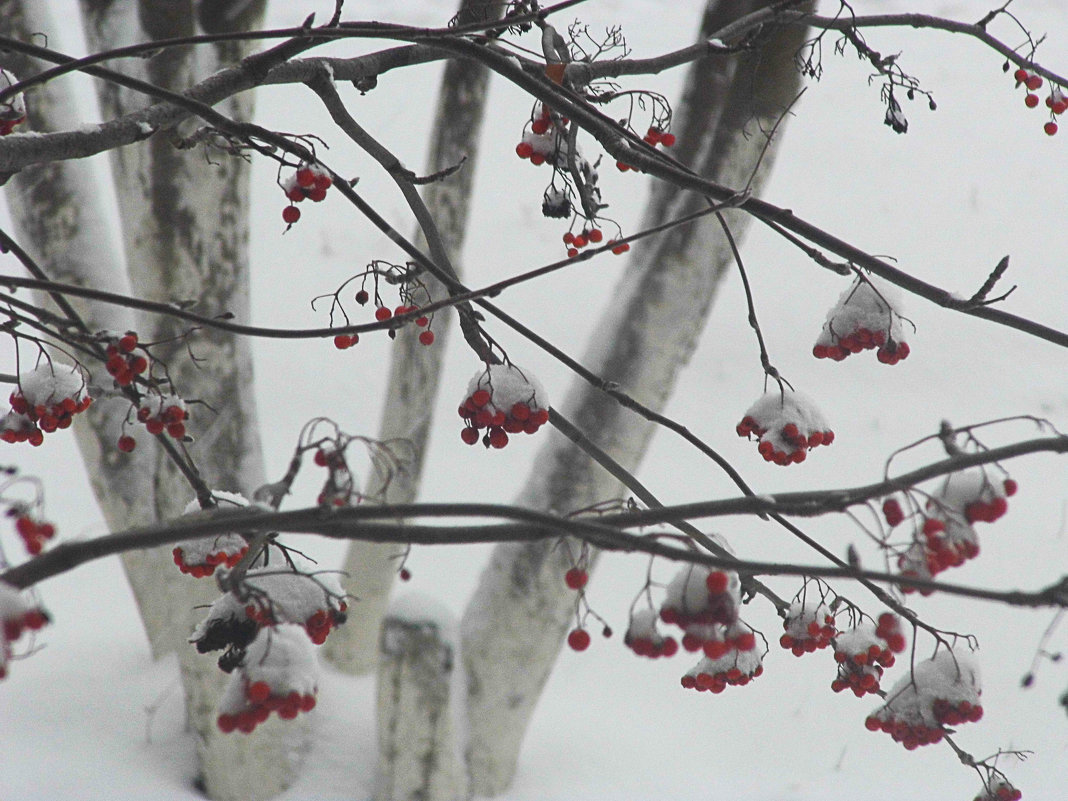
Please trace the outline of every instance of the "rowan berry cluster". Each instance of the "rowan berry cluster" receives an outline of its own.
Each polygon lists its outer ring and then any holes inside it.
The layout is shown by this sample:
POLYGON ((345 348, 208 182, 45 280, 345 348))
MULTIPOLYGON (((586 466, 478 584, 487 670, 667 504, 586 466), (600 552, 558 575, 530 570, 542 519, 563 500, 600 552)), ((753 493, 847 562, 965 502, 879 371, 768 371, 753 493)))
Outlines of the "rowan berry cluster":
POLYGON ((834 439, 834 433, 812 401, 802 394, 784 387, 766 393, 752 405, 735 429, 739 437, 758 437, 758 450, 764 460, 782 466, 804 462, 809 449, 822 445, 830 445, 834 439))
POLYGON ((457 411, 467 425, 461 432, 461 437, 466 444, 473 445, 479 441, 481 428, 487 432, 480 437, 485 447, 502 448, 509 443, 509 434, 524 433, 533 434, 549 420, 549 405, 547 393, 537 379, 528 371, 523 371, 511 364, 488 365, 470 380, 465 398, 457 411))
POLYGON ((45 434, 69 428, 75 415, 85 411, 92 402, 84 374, 77 368, 69 368, 52 363, 44 363, 20 375, 17 389, 9 396, 10 410, 0 422, 0 440, 10 443, 28 442, 38 447, 43 441, 45 434))
MULTIPOLYGON (((976 557, 979 552, 978 536, 973 528, 955 515, 949 515, 942 519, 931 517, 925 518, 917 528, 913 543, 898 558, 898 568, 903 576, 930 579, 949 568, 958 567, 968 560, 976 557)), ((930 595, 932 590, 924 588, 918 590, 923 595, 930 595)), ((902 590, 907 593, 913 592, 916 588, 905 586, 902 590)))
POLYGON ((295 171, 293 175, 282 184, 283 190, 290 201, 290 205, 284 208, 282 212, 283 219, 289 226, 300 220, 301 210, 294 205, 308 198, 314 202, 320 202, 325 199, 327 191, 333 184, 333 179, 329 172, 322 166, 314 163, 302 163, 295 171))
POLYGON ((791 651, 796 657, 822 649, 828 646, 837 633, 834 614, 820 598, 806 598, 792 603, 783 622, 784 633, 780 638, 780 646, 791 651))
POLYGON ((517 156, 524 160, 528 160, 536 167, 548 162, 555 166, 565 166, 568 146, 567 137, 567 119, 562 119, 560 126, 555 123, 547 106, 539 104, 535 117, 524 131, 521 141, 515 148, 517 156))
POLYGON ((16 507, 12 507, 7 514, 15 516, 15 531, 23 541, 26 551, 31 555, 37 555, 42 552, 46 543, 54 537, 56 532, 53 524, 40 520, 35 520, 32 516, 16 507))
MULTIPOLYGON (((20 92, 0 105, 0 136, 5 136, 11 134, 16 126, 26 121, 26 109, 24 95, 20 92)), ((0 68, 0 89, 5 89, 15 84, 17 80, 13 74, 0 68)))
POLYGON ((969 656, 943 647, 930 659, 915 664, 910 673, 898 681, 887 694, 885 704, 866 719, 865 725, 870 731, 884 731, 908 750, 940 742, 945 734, 945 727, 978 721, 983 715, 977 669, 969 656))
POLYGON ((681 685, 685 688, 703 692, 707 691, 716 694, 723 692, 727 686, 744 686, 763 673, 762 655, 756 648, 745 651, 730 651, 716 658, 704 657, 681 678, 681 685))
POLYGON ((832 681, 831 688, 836 693, 849 689, 858 697, 879 691, 884 668, 894 666, 895 654, 904 651, 906 643, 896 616, 886 612, 880 616, 877 625, 864 621, 848 631, 838 635, 834 640, 834 657, 838 665, 837 677, 832 681))
POLYGON ((629 624, 623 642, 637 655, 649 658, 672 657, 678 650, 678 643, 673 636, 663 636, 657 629, 658 614, 654 608, 644 608, 631 613, 629 624))
MULTIPOLYGON (((654 125, 649 128, 643 140, 648 144, 654 147, 661 145, 666 148, 672 147, 676 142, 676 138, 674 134, 666 132, 659 127, 654 125)), ((617 161, 617 169, 622 172, 636 169, 625 162, 617 161)))
POLYGON ((106 356, 105 369, 114 379, 116 384, 121 387, 129 386, 140 375, 146 372, 149 366, 147 355, 135 352, 139 346, 138 336, 135 332, 129 331, 124 334, 113 339, 106 347, 106 356))
MULTIPOLYGON (((1044 125, 1044 130, 1047 135, 1052 136, 1058 132, 1059 128, 1056 118, 1068 110, 1068 96, 1059 86, 1052 86, 1049 93, 1045 99, 1045 105, 1049 111, 1049 119, 1044 125)), ((1028 91, 1023 101, 1028 108, 1037 108, 1040 103, 1040 98, 1036 93, 1044 84, 1043 78, 1037 74, 1019 67, 1014 73, 1014 77, 1017 87, 1023 86, 1028 91)))
POLYGON ((236 731, 249 734, 273 712, 283 719, 294 719, 299 713, 311 711, 316 706, 317 683, 317 666, 311 644, 299 626, 282 624, 262 629, 248 647, 238 670, 233 673, 220 701, 217 725, 224 734, 236 731))
POLYGON ((1022 792, 1016 788, 1004 778, 995 778, 985 785, 973 801, 1019 801, 1022 797, 1022 792))
POLYGON ((248 550, 247 542, 239 535, 228 533, 209 538, 188 541, 175 547, 172 552, 173 560, 181 572, 199 578, 213 575, 217 567, 222 566, 233 568, 244 556, 248 550))
POLYGON ((12 646, 26 631, 37 631, 50 621, 47 614, 24 596, 18 589, 4 582, 0 582, 0 680, 7 676, 7 666, 13 654, 12 646))
POLYGON ((697 566, 682 567, 667 587, 659 616, 664 623, 679 626, 684 632, 681 645, 688 652, 702 651, 709 660, 719 660, 733 651, 751 652, 756 646, 755 632, 738 619, 740 604, 740 580, 734 571, 713 570, 697 566))
POLYGON ((142 399, 136 415, 138 421, 144 424, 149 434, 159 435, 165 432, 173 438, 182 439, 186 434, 186 425, 185 421, 189 419, 189 412, 183 399, 174 394, 151 393, 146 395, 142 399))
POLYGON ((813 356, 840 361, 863 350, 877 349, 877 358, 881 363, 893 365, 906 358, 911 351, 905 339, 899 311, 901 307, 900 293, 888 285, 874 286, 871 278, 858 276, 854 282, 840 297, 836 304, 828 313, 826 321, 813 349, 813 356))

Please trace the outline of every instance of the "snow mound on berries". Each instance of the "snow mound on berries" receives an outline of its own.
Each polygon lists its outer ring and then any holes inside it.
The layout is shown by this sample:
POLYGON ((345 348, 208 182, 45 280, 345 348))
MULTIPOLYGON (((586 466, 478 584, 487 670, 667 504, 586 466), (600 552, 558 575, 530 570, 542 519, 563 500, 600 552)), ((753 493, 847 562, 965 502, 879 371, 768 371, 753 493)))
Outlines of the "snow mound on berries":
MULTIPOLYGON (((214 557, 220 554, 233 557, 244 552, 248 548, 245 539, 236 533, 229 532, 221 534, 186 540, 176 543, 174 550, 180 553, 183 564, 189 566, 210 564, 209 557, 214 557)), ((212 496, 220 508, 243 508, 249 506, 249 501, 240 494, 217 490, 212 490, 212 496)), ((204 511, 210 514, 212 509, 202 510, 198 502, 195 498, 184 508, 183 515, 190 515, 204 511)), ((228 559, 227 564, 233 566, 228 559)))
POLYGON ((22 395, 31 407, 48 406, 64 398, 70 398, 79 401, 89 393, 85 377, 77 367, 57 364, 53 362, 40 365, 28 372, 20 374, 19 381, 22 395))
POLYGON ((243 711, 248 705, 247 689, 249 685, 259 682, 266 682, 274 696, 284 696, 294 692, 304 695, 315 695, 317 688, 319 668, 314 647, 301 627, 294 625, 281 625, 262 629, 249 646, 241 670, 233 672, 217 708, 221 714, 233 714, 243 711))
POLYGON ((889 341, 903 342, 904 332, 898 310, 902 308, 902 294, 898 288, 867 276, 863 279, 858 277, 840 296, 835 306, 828 311, 823 329, 816 344, 829 345, 836 344, 837 339, 862 329, 872 332, 883 332, 889 341))
POLYGON ((970 654, 941 648, 933 658, 917 663, 910 674, 901 677, 888 692, 885 707, 894 717, 912 723, 922 723, 931 728, 939 726, 943 723, 936 715, 937 701, 944 701, 955 707, 965 702, 976 708, 980 703, 980 679, 978 666, 970 654))
POLYGON ((549 408, 548 394, 539 380, 529 371, 524 371, 512 364, 495 364, 489 365, 470 379, 467 389, 467 397, 471 397, 480 390, 489 391, 491 397, 485 408, 494 413, 499 411, 508 415, 515 404, 525 404, 533 411, 549 408))

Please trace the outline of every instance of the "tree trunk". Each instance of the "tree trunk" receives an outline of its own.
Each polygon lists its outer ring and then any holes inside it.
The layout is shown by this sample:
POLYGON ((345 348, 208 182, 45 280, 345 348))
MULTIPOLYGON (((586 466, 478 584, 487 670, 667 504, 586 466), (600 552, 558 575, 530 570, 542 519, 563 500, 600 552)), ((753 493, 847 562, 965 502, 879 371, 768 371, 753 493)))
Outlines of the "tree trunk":
MULTIPOLYGON (((469 741, 467 758, 472 791, 480 795, 497 795, 511 783, 524 733, 574 615, 575 595, 562 580, 570 564, 568 550, 550 542, 498 545, 461 622, 462 654, 467 672, 469 741)), ((588 353, 584 364, 654 410, 663 410, 679 371, 689 359, 724 274, 733 266, 732 253, 715 218, 709 217, 668 232, 636 252, 596 330, 599 344, 588 353)), ((792 60, 805 32, 796 27, 775 33, 752 52, 737 59, 713 58, 691 65, 676 120, 681 148, 675 154, 704 176, 740 188, 760 161, 753 187, 758 189, 774 158, 774 140, 764 153, 765 137, 799 89, 800 79, 792 60)), ((621 485, 562 435, 551 432, 518 504, 563 514, 621 495, 621 485)), ((595 443, 629 471, 636 469, 654 430, 652 425, 577 378, 561 410, 595 443)), ((704 198, 657 186, 642 226, 646 227, 706 206, 704 198)), ((710 2, 702 24, 702 39, 763 2, 710 2)), ((743 213, 727 213, 735 237, 740 236, 748 221, 743 213)))
MULTIPOLYGON (((446 63, 439 95, 428 173, 434 173, 464 162, 462 168, 443 180, 428 184, 422 197, 435 222, 449 260, 456 264, 462 251, 484 113, 489 71, 476 61, 451 60, 446 63)), ((403 472, 391 475, 388 485, 377 475, 366 489, 367 494, 389 504, 410 503, 417 498, 445 343, 443 337, 453 321, 453 312, 435 316, 436 346, 427 348, 417 342, 418 332, 410 326, 399 331, 393 346, 393 358, 379 437, 383 441, 401 437, 411 444, 412 459, 403 472)), ((379 631, 403 549, 395 545, 353 542, 349 547, 343 569, 350 577, 351 588, 360 598, 356 613, 324 644, 328 657, 342 670, 363 674, 373 669, 378 655, 379 631)), ((462 0, 457 17, 462 24, 499 18, 505 7, 493 0, 462 0)), ((427 274, 422 277, 435 299, 447 294, 441 284, 427 274)), ((426 240, 419 231, 412 241, 425 250, 426 240)))

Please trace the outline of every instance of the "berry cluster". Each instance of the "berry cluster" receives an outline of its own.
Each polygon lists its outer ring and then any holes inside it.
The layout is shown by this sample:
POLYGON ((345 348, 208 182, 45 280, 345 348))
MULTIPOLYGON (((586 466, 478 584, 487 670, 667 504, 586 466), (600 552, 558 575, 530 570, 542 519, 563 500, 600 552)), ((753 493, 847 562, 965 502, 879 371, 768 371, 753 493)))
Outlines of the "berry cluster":
POLYGON ((972 801, 1019 801, 1022 797, 1022 793, 1004 778, 996 778, 985 785, 972 801))
POLYGON ((145 373, 149 366, 149 361, 146 355, 134 353, 139 346, 138 337, 135 332, 129 331, 116 338, 106 346, 106 356, 105 369, 114 379, 116 384, 121 387, 129 386, 137 376, 145 373))
POLYGON ((311 163, 304 163, 299 166, 291 177, 283 183, 283 189, 291 204, 284 208, 282 214, 283 220, 289 225, 296 223, 300 218, 301 214, 300 209, 293 204, 309 199, 316 203, 325 199, 327 191, 333 184, 333 179, 326 169, 317 164, 311 163))
MULTIPOLYGON (((979 552, 978 535, 970 525, 955 515, 947 515, 942 519, 931 517, 923 518, 912 543, 907 550, 898 557, 898 567, 903 576, 923 578, 932 578, 947 569, 961 566, 964 562, 977 556, 979 552)), ((922 596, 931 594, 931 589, 919 589, 922 596)), ((902 587, 905 593, 915 591, 914 587, 902 587)))
POLYGON ((43 549, 46 542, 55 536, 55 528, 53 524, 33 519, 30 515, 12 508, 8 514, 15 514, 15 530, 22 540, 27 552, 32 555, 38 555, 43 549))
POLYGON ((161 435, 164 431, 173 438, 182 439, 186 434, 186 426, 185 422, 190 417, 184 400, 173 394, 152 393, 144 397, 137 412, 137 420, 145 425, 146 430, 153 435, 161 435))
POLYGON ((529 130, 525 130, 521 141, 515 148, 517 156, 521 159, 530 161, 536 167, 548 162, 554 166, 566 164, 567 140, 567 120, 562 120, 562 126, 558 128, 554 122, 547 106, 541 104, 534 120, 530 123, 529 130))
MULTIPOLYGON (((648 144, 653 147, 659 144, 666 148, 671 147, 676 143, 676 138, 674 134, 663 131, 659 126, 651 126, 643 139, 648 144)), ((617 161, 616 167, 619 171, 624 172, 636 169, 622 161, 617 161)))
POLYGON ((66 369, 47 362, 19 376, 19 386, 9 397, 11 409, 0 421, 0 440, 10 443, 28 442, 35 447, 42 444, 45 434, 70 427, 73 416, 86 410, 92 402, 84 375, 76 368, 66 369))
POLYGON ((723 692, 727 686, 744 686, 763 673, 762 654, 754 648, 747 651, 728 652, 717 658, 704 657, 681 678, 681 685, 687 689, 692 689, 702 692, 709 691, 716 695, 723 692))
POLYGON ((796 657, 822 649, 828 646, 837 633, 834 616, 826 605, 818 598, 807 599, 803 601, 798 600, 792 603, 784 620, 784 633, 780 638, 780 646, 791 651, 796 657))
POLYGON ((599 229, 595 227, 587 229, 585 227, 578 235, 570 231, 566 232, 563 236, 563 242, 568 249, 567 254, 569 258, 577 256, 578 251, 590 244, 599 244, 603 239, 603 232, 599 229))
POLYGON ((838 665, 837 677, 832 681, 831 688, 836 693, 849 689, 858 697, 879 691, 884 668, 891 667, 895 662, 895 654, 903 651, 906 644, 896 616, 885 612, 879 619, 877 626, 865 621, 834 639, 834 657, 838 665))
MULTIPOLYGON (((26 109, 24 95, 20 92, 9 100, 0 105, 0 136, 5 136, 11 134, 16 126, 26 121, 26 109)), ((13 74, 0 68, 0 89, 5 89, 15 84, 17 80, 13 74)))
POLYGON ((682 646, 688 652, 703 651, 707 659, 719 660, 734 651, 749 652, 756 647, 755 633, 738 618, 740 603, 740 580, 734 571, 713 570, 697 566, 686 566, 680 569, 668 586, 659 614, 660 620, 667 624, 676 625, 683 629, 682 646))
MULTIPOLYGON (((1044 130, 1047 135, 1052 136, 1058 132, 1059 128, 1055 118, 1068 110, 1068 96, 1058 86, 1053 86, 1045 100, 1045 104, 1050 113, 1049 119, 1044 125, 1044 130)), ((1013 73, 1017 87, 1024 86, 1027 91, 1024 100, 1025 105, 1029 108, 1039 107, 1040 99, 1036 93, 1044 84, 1043 77, 1020 67, 1013 73)))
POLYGON ((217 725, 225 734, 235 731, 250 733, 274 711, 281 719, 293 719, 301 712, 308 712, 316 706, 317 680, 317 667, 312 645, 298 626, 283 624, 261 630, 252 642, 229 682, 220 701, 217 725))
POLYGON ((946 727, 980 720, 984 712, 979 700, 980 693, 977 669, 967 655, 946 648, 938 651, 933 658, 917 663, 909 674, 898 681, 887 694, 885 704, 866 719, 865 725, 869 730, 885 732, 909 750, 925 745, 939 743, 943 738, 946 727))
POLYGON ((871 278, 858 276, 828 313, 826 321, 813 349, 813 356, 840 361, 863 350, 877 349, 877 360, 883 364, 893 365, 906 358, 911 351, 905 339, 899 311, 901 304, 899 293, 888 285, 873 286, 871 278))
POLYGON ((533 434, 549 420, 549 404, 546 391, 534 376, 510 364, 488 365, 468 382, 466 397, 457 411, 467 425, 461 432, 461 437, 466 444, 473 445, 480 439, 479 429, 485 429, 486 433, 481 437, 485 447, 502 448, 509 443, 509 434, 522 433, 533 434))
POLYGON ((678 643, 674 637, 660 635, 656 625, 658 616, 656 610, 649 607, 632 612, 623 643, 638 655, 649 658, 672 657, 678 650, 678 643))
POLYGON ((249 549, 245 540, 237 534, 228 533, 209 538, 188 541, 175 547, 172 552, 174 562, 179 568, 181 572, 199 578, 213 575, 217 566, 234 567, 244 556, 249 549))
POLYGON ((834 439, 834 433, 812 401, 801 394, 784 387, 780 390, 766 393, 752 405, 736 428, 737 436, 744 437, 756 436, 759 440, 758 449, 764 460, 782 466, 803 462, 807 456, 807 450, 822 445, 830 445, 834 439))
POLYGON ((49 620, 48 614, 23 597, 19 590, 4 582, 0 582, 0 680, 7 676, 7 665, 12 656, 11 645, 21 637, 24 632, 40 630, 49 620))

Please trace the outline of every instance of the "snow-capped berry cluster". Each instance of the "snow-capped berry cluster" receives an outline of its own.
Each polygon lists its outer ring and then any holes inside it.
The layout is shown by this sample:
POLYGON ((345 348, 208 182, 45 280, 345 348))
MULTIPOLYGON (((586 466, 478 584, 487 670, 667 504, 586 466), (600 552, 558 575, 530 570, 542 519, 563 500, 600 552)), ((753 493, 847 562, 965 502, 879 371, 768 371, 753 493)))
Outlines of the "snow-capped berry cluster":
POLYGON ((12 644, 20 638, 24 632, 40 630, 49 620, 48 615, 25 597, 19 590, 7 583, 0 581, 0 680, 7 676, 7 666, 12 656, 12 644))
MULTIPOLYGON (((655 148, 658 144, 668 148, 674 146, 676 139, 675 135, 669 132, 665 132, 662 128, 654 125, 649 128, 646 134, 643 138, 645 142, 655 148)), ((616 166, 619 171, 624 172, 635 169, 633 166, 618 160, 616 166)))
POLYGON ((1001 777, 997 777, 989 781, 980 791, 973 801, 1019 801, 1022 797, 1022 792, 1014 787, 1008 780, 1001 777))
POLYGON ((656 627, 658 616, 656 610, 651 608, 644 608, 631 613, 630 620, 623 642, 637 655, 650 658, 671 657, 678 651, 678 643, 673 636, 663 636, 656 627))
POLYGON ((896 616, 886 612, 880 616, 877 626, 865 621, 834 638, 834 657, 838 665, 837 677, 832 681, 831 688, 836 693, 849 689, 858 697, 879 691, 884 668, 894 666, 895 654, 903 651, 906 644, 896 616))
MULTIPOLYGON (((0 136, 5 136, 11 134, 16 126, 24 122, 26 118, 26 109, 24 95, 20 92, 0 105, 0 136)), ((17 81, 14 75, 4 69, 0 69, 0 89, 5 89, 14 85, 17 81)))
POLYGON ((343 599, 344 593, 335 574, 317 574, 312 576, 286 569, 263 567, 247 571, 244 582, 251 599, 244 606, 244 615, 263 626, 273 626, 283 622, 301 625, 313 643, 322 644, 332 630, 346 621, 347 605, 343 599))
POLYGON ((944 648, 938 651, 933 658, 917 663, 909 674, 902 677, 887 694, 885 704, 866 719, 865 726, 872 731, 884 731, 910 751, 919 746, 939 743, 946 732, 945 728, 980 720, 983 714, 981 703, 978 670, 969 655, 944 648))
POLYGON ((784 620, 784 633, 780 638, 780 644, 784 649, 791 650, 796 657, 827 647, 837 633, 834 616, 828 606, 818 597, 807 598, 792 603, 784 620))
POLYGON ((834 439, 834 433, 812 401, 802 394, 784 387, 767 392, 750 407, 736 429, 738 436, 743 437, 755 436, 759 439, 758 450, 765 460, 783 466, 803 462, 809 449, 822 445, 830 445, 834 439))
MULTIPOLYGON (((1049 119, 1044 125, 1044 130, 1047 135, 1053 136, 1058 132, 1059 128, 1056 118, 1068 110, 1068 97, 1060 87, 1053 85, 1045 100, 1045 104, 1049 111, 1049 119)), ((1035 73, 1019 67, 1014 73, 1017 88, 1023 85, 1027 91, 1024 100, 1025 105, 1029 108, 1039 107, 1040 99, 1036 93, 1044 84, 1043 78, 1035 73)))
POLYGON ((318 665, 311 645, 298 626, 279 625, 262 629, 248 647, 238 670, 232 674, 219 705, 218 728, 225 733, 236 731, 250 733, 274 711, 281 719, 293 719, 301 712, 308 712, 316 706, 318 665))
POLYGON ((185 421, 190 417, 184 400, 175 394, 150 393, 145 395, 142 399, 136 415, 139 422, 143 423, 149 434, 156 435, 161 434, 165 431, 170 436, 176 439, 182 439, 186 434, 186 426, 185 421))
MULTIPOLYGON (((248 551, 248 542, 237 533, 225 533, 180 542, 172 549, 173 562, 178 566, 181 572, 197 578, 212 576, 218 566, 234 567, 248 551)), ((239 494, 214 489, 212 496, 220 507, 243 508, 249 505, 248 500, 239 494)), ((198 502, 194 499, 184 508, 183 515, 195 514, 202 511, 198 502)))
POLYGON ((122 335, 115 337, 106 347, 106 356, 105 369, 114 379, 116 384, 121 387, 128 386, 134 381, 137 376, 145 373, 149 366, 149 361, 146 355, 134 352, 139 348, 138 335, 131 330, 122 335))
POLYGON ((740 605, 740 579, 735 571, 713 570, 699 566, 683 566, 668 585, 660 611, 660 619, 665 623, 679 626, 683 630, 682 645, 685 650, 691 652, 702 650, 708 659, 717 660, 732 651, 752 651, 756 645, 755 634, 738 617, 740 605))
POLYGON ((680 679, 683 688, 696 690, 700 692, 709 691, 715 694, 721 693, 728 686, 745 686, 753 679, 763 674, 762 653, 755 648, 747 651, 730 651, 716 658, 704 657, 680 679))
POLYGON ((906 358, 911 351, 905 339, 900 316, 901 303, 900 294, 895 288, 882 284, 876 289, 871 278, 858 276, 828 313, 826 321, 813 349, 815 358, 827 358, 838 361, 863 350, 877 349, 877 359, 882 363, 893 365, 906 358))
POLYGON ((23 542, 27 552, 32 555, 37 555, 43 550, 45 543, 55 536, 55 528, 53 524, 40 520, 36 520, 30 515, 24 511, 20 511, 13 507, 9 514, 14 513, 15 517, 15 530, 23 542))
POLYGON ((534 166, 539 166, 547 162, 555 166, 565 166, 568 143, 566 119, 559 129, 554 122, 547 106, 540 103, 537 115, 524 132, 521 141, 515 148, 517 156, 524 160, 529 160, 534 166))
MULTIPOLYGON (((973 528, 956 514, 946 514, 941 518, 926 516, 918 526, 914 541, 907 550, 898 557, 898 565, 901 575, 922 578, 932 578, 947 569, 961 566, 964 562, 977 556, 979 552, 978 536, 973 528)), ((920 588, 920 594, 929 595, 933 590, 920 588)), ((912 592, 916 588, 905 586, 903 592, 912 592)))
POLYGON ((1014 495, 1018 488, 1016 481, 1008 477, 1002 481, 991 480, 981 467, 969 470, 956 472, 948 476, 938 493, 932 498, 928 506, 962 516, 969 524, 982 521, 992 523, 1004 515, 1008 508, 1007 497, 1014 495))
POLYGON ((465 398, 457 411, 467 425, 461 432, 461 437, 466 444, 473 445, 480 439, 479 429, 485 429, 486 433, 481 437, 485 447, 502 448, 509 443, 509 434, 522 433, 533 434, 549 420, 549 401, 544 386, 528 371, 523 371, 512 364, 488 365, 469 381, 465 398))
POLYGON ((293 175, 282 184, 283 190, 290 201, 290 205, 284 208, 282 214, 283 220, 290 225, 296 223, 300 218, 301 214, 300 209, 293 205, 307 199, 317 202, 324 200, 328 189, 333 185, 333 179, 329 172, 323 166, 313 163, 303 163, 295 171, 293 175))
POLYGON ((43 363, 19 376, 18 388, 9 397, 11 409, 0 421, 0 440, 11 443, 28 442, 36 447, 42 443, 45 434, 68 428, 74 416, 86 410, 92 402, 84 374, 77 368, 64 366, 53 363, 43 363))
POLYGON ((328 470, 327 477, 317 499, 319 505, 343 507, 359 501, 359 492, 356 479, 347 464, 343 450, 330 441, 325 441, 316 451, 314 458, 315 464, 328 470))

